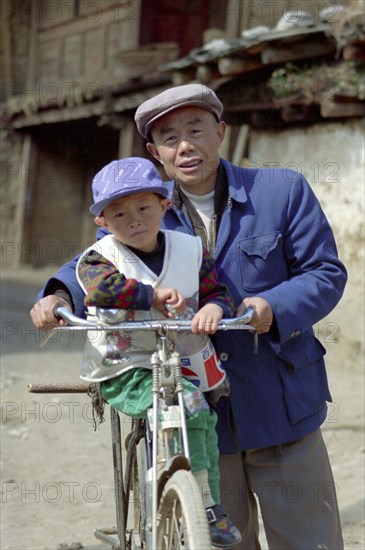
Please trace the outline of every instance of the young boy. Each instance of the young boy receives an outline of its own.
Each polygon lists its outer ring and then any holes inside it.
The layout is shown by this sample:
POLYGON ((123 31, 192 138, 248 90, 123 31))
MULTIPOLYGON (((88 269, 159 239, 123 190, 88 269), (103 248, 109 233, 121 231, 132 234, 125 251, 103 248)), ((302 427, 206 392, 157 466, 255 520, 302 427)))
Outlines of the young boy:
MULTIPOLYGON (((112 162, 103 168, 94 178, 92 183, 94 202, 89 211, 95 215, 95 222, 111 233, 87 249, 79 260, 77 270, 79 280, 85 291, 85 304, 90 308, 96 307, 126 310, 135 320, 168 317, 184 313, 187 303, 195 312, 192 322, 192 332, 196 334, 213 334, 222 317, 232 317, 235 312, 232 300, 225 285, 218 282, 212 258, 202 247, 200 238, 173 231, 160 231, 160 224, 169 204, 167 188, 154 165, 145 159, 133 157, 112 162)), ((152 404, 150 354, 154 349, 152 333, 137 333, 117 342, 109 342, 110 353, 101 360, 87 360, 80 375, 85 379, 100 382, 100 392, 110 405, 130 416, 144 418, 152 404)), ((222 548, 234 547, 241 539, 241 535, 219 504, 219 477, 217 436, 215 431, 216 413, 210 409, 202 394, 192 382, 184 378, 183 382, 192 470, 202 493, 209 521, 212 543, 222 548)), ((103 357, 95 342, 96 356, 103 357)))

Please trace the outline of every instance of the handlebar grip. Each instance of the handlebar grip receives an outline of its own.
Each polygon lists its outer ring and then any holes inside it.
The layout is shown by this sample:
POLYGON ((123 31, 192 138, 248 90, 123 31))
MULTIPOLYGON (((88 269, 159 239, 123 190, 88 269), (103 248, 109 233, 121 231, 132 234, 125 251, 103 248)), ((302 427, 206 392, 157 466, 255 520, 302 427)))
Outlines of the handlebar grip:
POLYGON ((53 314, 56 319, 58 320, 62 320, 63 318, 61 314, 60 313, 60 309, 61 311, 63 306, 56 306, 53 310, 53 314))
MULTIPOLYGON (((95 328, 95 323, 89 321, 85 319, 78 317, 71 312, 67 307, 63 306, 56 306, 53 311, 55 317, 64 321, 69 327, 72 326, 87 328, 95 328)), ((61 328, 63 327, 58 327, 61 328)))
POLYGON ((248 324, 252 319, 255 313, 255 308, 252 306, 248 306, 244 311, 241 317, 240 315, 240 318, 246 322, 248 324))

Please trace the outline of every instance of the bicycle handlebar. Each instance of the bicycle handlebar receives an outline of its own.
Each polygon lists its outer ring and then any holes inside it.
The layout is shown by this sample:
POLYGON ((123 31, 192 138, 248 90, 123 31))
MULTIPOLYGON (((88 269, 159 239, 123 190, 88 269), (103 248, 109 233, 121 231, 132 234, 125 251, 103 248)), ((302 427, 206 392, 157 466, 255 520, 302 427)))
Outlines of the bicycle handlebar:
MULTIPOLYGON (((92 321, 78 317, 71 312, 65 306, 57 306, 54 310, 55 317, 62 320, 67 324, 64 326, 57 326, 49 331, 40 343, 41 348, 49 341, 54 332, 67 330, 96 331, 122 331, 129 332, 133 330, 140 331, 191 331, 191 320, 179 319, 165 319, 155 320, 129 321, 117 323, 108 323, 96 318, 95 321, 92 321)), ((225 331, 228 330, 248 330, 253 332, 254 338, 254 353, 258 352, 258 337, 255 326, 249 324, 256 310, 250 305, 241 316, 229 319, 223 319, 218 323, 217 330, 225 331)))
MULTIPOLYGON (((127 321, 115 324, 102 322, 98 319, 92 321, 80 318, 76 316, 63 306, 57 306, 54 311, 55 316, 63 320, 68 324, 64 327, 57 327, 52 330, 59 330, 63 328, 77 327, 86 330, 110 330, 129 331, 134 330, 141 331, 145 330, 152 331, 164 330, 187 331, 191 329, 191 320, 177 319, 164 319, 154 320, 132 321, 127 321)), ((240 317, 228 319, 223 319, 218 323, 217 330, 227 330, 243 329, 255 331, 255 327, 249 324, 255 311, 253 307, 249 306, 240 317)))

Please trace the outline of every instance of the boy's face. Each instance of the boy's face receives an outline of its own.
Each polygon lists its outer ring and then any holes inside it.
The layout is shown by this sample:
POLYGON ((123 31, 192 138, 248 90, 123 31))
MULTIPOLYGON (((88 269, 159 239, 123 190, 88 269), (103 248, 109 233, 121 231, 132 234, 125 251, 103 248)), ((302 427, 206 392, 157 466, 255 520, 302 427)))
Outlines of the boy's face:
POLYGON ((198 195, 203 195, 213 190, 215 186, 216 176, 220 160, 219 155, 219 149, 225 133, 225 123, 216 121, 213 114, 206 110, 196 107, 182 107, 164 115, 153 123, 152 130, 153 143, 147 143, 147 148, 150 153, 163 164, 166 174, 172 179, 176 180, 180 185, 184 189, 198 195))
POLYGON ((101 216, 95 217, 95 222, 108 230, 123 244, 145 252, 151 252, 156 249, 158 244, 157 237, 160 227, 161 221, 166 211, 169 201, 151 192, 139 193, 120 198, 109 204, 104 210, 101 216))

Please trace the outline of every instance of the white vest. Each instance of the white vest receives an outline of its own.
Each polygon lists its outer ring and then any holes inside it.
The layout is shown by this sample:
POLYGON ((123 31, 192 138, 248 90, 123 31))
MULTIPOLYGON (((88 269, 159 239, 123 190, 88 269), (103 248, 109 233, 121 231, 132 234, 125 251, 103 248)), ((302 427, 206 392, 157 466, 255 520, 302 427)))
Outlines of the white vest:
MULTIPOLYGON (((115 265, 126 278, 133 278, 140 282, 159 288, 177 288, 186 299, 187 305, 194 311, 198 310, 199 276, 202 260, 202 244, 200 238, 169 230, 165 230, 165 252, 162 270, 159 277, 153 272, 129 249, 123 245, 112 235, 108 235, 88 248, 81 257, 93 250, 99 253, 115 265)), ((80 378, 91 381, 103 381, 114 377, 128 370, 138 367, 151 368, 150 363, 151 352, 156 350, 156 337, 154 332, 130 332, 130 334, 111 332, 88 331, 87 339, 80 374, 80 378)), ((153 307, 148 311, 140 310, 126 312, 126 320, 144 320, 166 318, 153 307)), ((80 259, 76 270, 78 280, 85 292, 79 273, 80 259)), ((89 308, 89 318, 95 315, 95 308, 89 308)))

